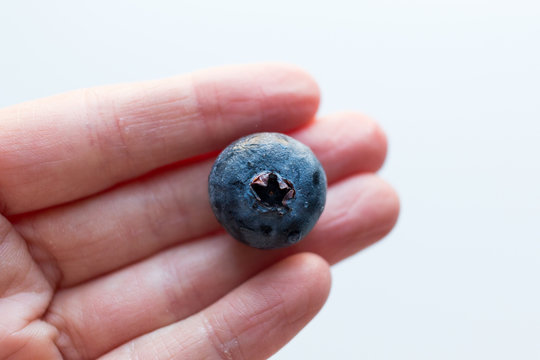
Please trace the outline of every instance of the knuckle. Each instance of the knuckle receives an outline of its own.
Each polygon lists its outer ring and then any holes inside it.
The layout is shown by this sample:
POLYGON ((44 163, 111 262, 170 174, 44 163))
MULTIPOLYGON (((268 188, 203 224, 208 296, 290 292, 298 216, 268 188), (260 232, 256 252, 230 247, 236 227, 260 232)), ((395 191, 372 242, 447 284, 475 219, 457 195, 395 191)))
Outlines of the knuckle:
POLYGON ((82 343, 82 337, 71 328, 68 322, 62 314, 61 311, 56 310, 54 306, 51 306, 45 315, 44 320, 55 328, 56 334, 54 342, 59 351, 63 356, 64 358, 71 359, 85 359, 89 358, 85 352, 82 343))
POLYGON ((245 358, 243 355, 240 342, 237 335, 236 335, 231 327, 227 322, 226 318, 222 317, 221 318, 205 315, 207 314, 202 313, 204 327, 209 344, 212 350, 218 359, 225 360, 244 360, 245 358))

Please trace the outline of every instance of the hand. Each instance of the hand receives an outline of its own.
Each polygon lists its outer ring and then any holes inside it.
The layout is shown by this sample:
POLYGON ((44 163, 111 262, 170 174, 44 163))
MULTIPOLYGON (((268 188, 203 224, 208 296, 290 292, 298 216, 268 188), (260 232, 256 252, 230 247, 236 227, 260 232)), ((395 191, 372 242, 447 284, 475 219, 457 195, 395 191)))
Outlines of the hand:
POLYGON ((374 122, 356 113, 341 113, 313 120, 319 101, 318 86, 303 71, 286 65, 264 65, 219 68, 164 80, 80 90, 0 110, 0 262, 0 358, 21 359, 87 358, 190 359, 265 359, 289 341, 320 310, 328 295, 330 283, 329 267, 383 237, 395 224, 399 206, 394 190, 372 173, 382 165, 386 150, 385 136, 374 122), (263 131, 287 132, 312 148, 327 172, 329 187, 326 209, 312 233, 300 243, 288 249, 265 251, 246 247, 225 234, 210 211, 207 190, 207 177, 216 152, 241 135, 263 131))

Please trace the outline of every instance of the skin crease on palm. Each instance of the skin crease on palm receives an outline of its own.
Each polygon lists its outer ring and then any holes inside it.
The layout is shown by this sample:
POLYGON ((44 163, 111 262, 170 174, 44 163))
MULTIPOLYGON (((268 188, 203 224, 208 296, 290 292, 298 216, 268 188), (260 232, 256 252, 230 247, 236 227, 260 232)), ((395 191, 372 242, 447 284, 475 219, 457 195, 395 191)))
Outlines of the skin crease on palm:
POLYGON ((113 359, 266 359, 282 347, 311 320, 324 304, 330 289, 329 264, 334 264, 386 236, 397 220, 400 205, 394 190, 374 173, 383 165, 387 144, 383 132, 371 119, 351 111, 316 117, 320 91, 311 76, 294 66, 278 64, 259 64, 216 68, 162 80, 85 89, 0 109, 0 343, 0 359, 113 359), (218 224, 210 209, 207 190, 207 177, 216 154, 235 138, 261 131, 285 132, 309 146, 320 160, 328 176, 327 206, 314 229, 303 241, 289 248, 267 251, 247 247, 228 236, 218 224))

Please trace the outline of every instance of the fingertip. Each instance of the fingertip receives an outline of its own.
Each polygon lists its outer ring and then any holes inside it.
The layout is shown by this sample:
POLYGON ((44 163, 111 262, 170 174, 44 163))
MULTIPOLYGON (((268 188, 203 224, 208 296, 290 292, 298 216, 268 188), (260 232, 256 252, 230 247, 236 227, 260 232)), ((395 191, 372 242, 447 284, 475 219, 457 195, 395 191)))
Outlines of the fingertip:
POLYGON ((381 199, 381 206, 385 207, 386 217, 386 221, 384 221, 380 228, 381 232, 381 236, 385 236, 392 231, 398 221, 401 209, 401 201, 398 193, 396 189, 386 181, 381 179, 381 187, 380 191, 382 192, 381 199))
MULTIPOLYGON (((268 106, 261 107, 263 117, 268 118, 272 115, 282 117, 281 115, 286 114, 286 120, 297 126, 312 119, 318 109, 320 98, 320 89, 314 78, 306 71, 298 66, 286 63, 269 62, 265 63, 231 65, 198 71, 191 74, 200 93, 200 88, 210 88, 210 92, 215 89, 214 83, 229 84, 222 90, 237 93, 240 100, 247 93, 254 97, 259 99, 260 103, 268 106)), ((291 129, 296 128, 292 125, 291 129)))
POLYGON ((375 174, 368 173, 366 174, 358 174, 340 181, 329 188, 326 206, 320 220, 313 230, 304 241, 298 244, 297 250, 312 251, 322 255, 331 265, 363 249, 381 239, 390 232, 396 223, 400 210, 399 198, 396 192, 390 185, 375 174), (331 243, 327 239, 332 239, 331 243))
POLYGON ((330 282, 330 266, 326 260, 317 254, 308 252, 296 254, 284 260, 290 262, 292 267, 294 267, 297 278, 304 283, 329 284, 330 282))
POLYGON ((317 254, 304 252, 289 257, 283 260, 278 266, 283 266, 288 270, 290 278, 288 280, 290 285, 301 288, 300 294, 306 295, 306 301, 302 302, 302 306, 307 309, 306 314, 310 319, 322 308, 328 297, 331 286, 331 279, 330 266, 326 260, 317 254))
POLYGON ((314 103, 318 106, 320 99, 320 89, 318 84, 314 77, 305 69, 295 64, 278 62, 267 62, 265 63, 254 64, 250 66, 255 70, 259 70, 269 74, 273 74, 274 80, 278 83, 283 83, 283 81, 292 82, 296 83, 296 88, 299 92, 299 94, 310 100, 312 104, 314 103))
POLYGON ((320 89, 314 77, 305 70, 295 65, 286 63, 263 63, 252 65, 253 72, 260 74, 262 84, 265 80, 269 82, 265 88, 261 88, 266 98, 272 100, 277 108, 286 107, 289 113, 296 115, 285 120, 291 125, 287 131, 300 127, 312 120, 317 112, 320 102, 320 89))
MULTIPOLYGON (((370 234, 376 234, 379 239, 388 234, 392 229, 397 221, 400 208, 399 198, 395 189, 387 182, 375 174, 366 174, 355 179, 351 179, 353 182, 360 181, 359 188, 363 186, 363 193, 359 196, 363 197, 362 201, 365 205, 361 214, 370 224, 370 234)), ((350 194, 345 194, 341 196, 350 196, 350 194)))
POLYGON ((357 143, 364 145, 355 156, 364 158, 365 167, 372 171, 378 171, 382 166, 386 157, 388 149, 388 140, 385 132, 379 123, 369 116, 358 112, 347 111, 337 113, 326 117, 325 121, 331 121, 335 124, 340 123, 343 128, 347 129, 350 137, 355 137, 357 143))
POLYGON ((373 140, 374 150, 373 152, 378 155, 373 158, 373 165, 376 170, 379 170, 383 165, 385 161, 388 151, 388 138, 386 133, 380 124, 368 117, 365 117, 370 124, 370 135, 373 140))

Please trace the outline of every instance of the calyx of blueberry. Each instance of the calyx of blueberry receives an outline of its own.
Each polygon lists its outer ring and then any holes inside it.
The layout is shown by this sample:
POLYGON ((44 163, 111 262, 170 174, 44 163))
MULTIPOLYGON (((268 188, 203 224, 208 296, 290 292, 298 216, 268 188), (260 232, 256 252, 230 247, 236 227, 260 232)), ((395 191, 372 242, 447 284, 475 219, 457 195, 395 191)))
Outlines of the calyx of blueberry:
POLYGON ((293 184, 288 180, 272 172, 265 172, 256 176, 252 181, 250 186, 257 200, 265 206, 270 207, 287 207, 287 201, 295 197, 295 192, 293 184))

